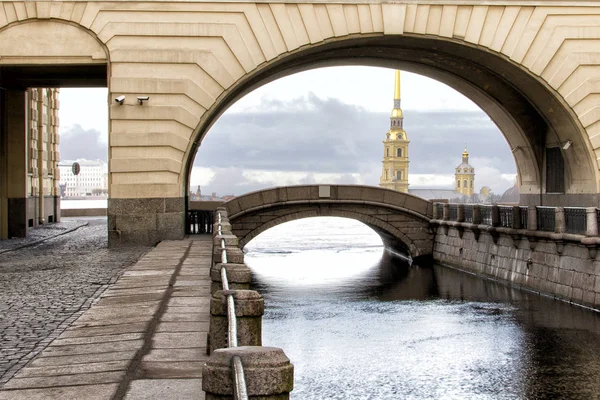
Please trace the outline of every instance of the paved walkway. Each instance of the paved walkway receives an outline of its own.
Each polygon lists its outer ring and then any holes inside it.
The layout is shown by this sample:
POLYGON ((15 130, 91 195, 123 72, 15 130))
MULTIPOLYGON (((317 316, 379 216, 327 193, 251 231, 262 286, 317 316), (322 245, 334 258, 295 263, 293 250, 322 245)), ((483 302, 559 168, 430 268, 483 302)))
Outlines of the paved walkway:
POLYGON ((162 242, 131 267, 100 297, 98 302, 76 320, 37 357, 5 384, 0 392, 0 400, 15 400, 88 399, 92 400, 141 399, 204 399, 201 384, 202 365, 206 360, 206 340, 208 331, 210 280, 209 275, 212 253, 211 235, 186 240, 162 242))

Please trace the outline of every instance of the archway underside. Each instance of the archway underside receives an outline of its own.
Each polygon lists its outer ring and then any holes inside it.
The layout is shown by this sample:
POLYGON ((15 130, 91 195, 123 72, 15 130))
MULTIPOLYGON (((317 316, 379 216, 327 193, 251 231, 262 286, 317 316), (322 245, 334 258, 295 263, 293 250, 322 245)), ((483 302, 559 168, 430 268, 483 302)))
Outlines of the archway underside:
POLYGON ((339 217, 352 219, 363 223, 371 228, 381 237, 385 247, 394 251, 412 256, 414 258, 426 256, 430 256, 432 252, 432 236, 428 231, 428 222, 405 213, 399 213, 395 210, 386 209, 382 207, 362 207, 354 205, 348 206, 339 205, 305 204, 307 205, 279 206, 266 208, 256 212, 247 213, 230 219, 232 226, 232 231, 239 239, 242 248, 251 240, 263 232, 278 225, 295 220, 314 217, 339 217))
MULTIPOLYGON (((363 35, 305 48, 266 64, 253 73, 249 74, 221 97, 213 109, 204 115, 198 130, 196 143, 200 143, 208 129, 220 114, 238 99, 249 92, 269 82, 291 74, 314 68, 337 65, 365 65, 398 68, 428 76, 452 87, 472 100, 486 112, 503 133, 513 153, 517 166, 522 204, 598 206, 598 184, 596 162, 585 131, 570 108, 546 84, 503 56, 484 49, 455 41, 411 35, 393 36, 376 35, 368 36, 363 35), (561 150, 565 166, 565 194, 546 193, 545 176, 545 148, 558 146, 570 140, 578 151, 561 150)), ((192 149, 188 165, 188 179, 196 149, 192 149)))

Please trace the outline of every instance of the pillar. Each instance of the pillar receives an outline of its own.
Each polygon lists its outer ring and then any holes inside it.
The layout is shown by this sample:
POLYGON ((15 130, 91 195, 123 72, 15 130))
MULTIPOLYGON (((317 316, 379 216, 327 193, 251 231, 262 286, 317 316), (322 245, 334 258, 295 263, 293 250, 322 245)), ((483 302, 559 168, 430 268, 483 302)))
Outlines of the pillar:
POLYGON ((587 207, 586 210, 587 221, 586 222, 586 236, 598 236, 598 222, 597 211, 596 207, 587 207))
POLYGON ((457 207, 457 222, 464 222, 464 204, 458 204, 457 207))
POLYGON ((521 223, 521 210, 519 206, 512 206, 512 220, 511 227, 515 229, 520 229, 522 228, 521 223))
POLYGON ((556 207, 555 210, 555 233, 562 233, 566 232, 566 222, 565 211, 564 207, 556 207))
POLYGON ((0 90, 0 203, 0 238, 26 237, 28 228, 27 207, 27 120, 26 95, 24 90, 0 90))
POLYGON ((533 231, 537 230, 537 206, 533 205, 528 206, 528 207, 527 230, 529 230, 533 231))
POLYGON ((264 347, 245 346, 239 347, 215 350, 203 368, 202 373, 202 385, 206 400, 234 400, 234 375, 233 366, 236 356, 241 361, 248 397, 252 399, 271 400, 287 400, 293 388, 293 366, 288 358, 281 349, 272 347, 264 347))
POLYGON ((237 323, 237 338, 239 346, 260 346, 262 343, 262 316, 264 312, 264 299, 258 292, 250 290, 231 290, 226 293, 220 289, 212 295, 210 309, 209 346, 208 351, 210 355, 216 349, 228 347, 228 322, 227 301, 226 294, 233 294, 235 302, 235 311, 237 323))

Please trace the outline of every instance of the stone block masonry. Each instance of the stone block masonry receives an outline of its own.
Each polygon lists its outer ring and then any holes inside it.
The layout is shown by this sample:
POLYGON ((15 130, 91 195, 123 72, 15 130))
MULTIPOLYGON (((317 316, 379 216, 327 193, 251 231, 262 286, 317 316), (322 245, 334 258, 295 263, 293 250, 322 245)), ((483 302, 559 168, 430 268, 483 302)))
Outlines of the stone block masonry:
POLYGON ((487 277, 504 281, 510 284, 552 296, 566 301, 600 310, 600 262, 595 253, 582 244, 557 240, 505 234, 496 232, 474 232, 468 228, 446 227, 438 227, 434 240, 433 258, 438 262, 487 277))

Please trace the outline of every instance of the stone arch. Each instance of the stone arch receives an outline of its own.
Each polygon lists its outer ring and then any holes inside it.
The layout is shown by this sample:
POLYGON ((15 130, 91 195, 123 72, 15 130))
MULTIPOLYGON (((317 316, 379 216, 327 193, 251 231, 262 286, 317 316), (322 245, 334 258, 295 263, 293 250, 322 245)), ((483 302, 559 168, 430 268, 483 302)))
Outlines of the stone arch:
MULTIPOLYGON (((386 247, 392 248, 398 250, 407 250, 412 257, 417 257, 430 254, 425 252, 423 248, 419 246, 408 236, 397 228, 385 221, 376 218, 368 214, 355 211, 341 210, 334 207, 324 208, 307 205, 311 209, 300 211, 294 210, 290 210, 290 214, 286 214, 271 220, 260 225, 245 235, 239 238, 240 247, 244 247, 249 241, 267 230, 283 223, 306 218, 319 217, 339 217, 352 219, 363 223, 379 234, 386 247)), ((236 220, 232 218, 231 223, 235 224, 236 220)), ((237 233, 234 227, 233 234, 237 233)))
POLYGON ((38 66, 73 64, 81 65, 86 64, 106 64, 109 59, 109 51, 93 32, 86 28, 70 21, 59 19, 41 19, 33 18, 9 24, 0 28, 0 65, 12 64, 29 65, 34 64, 38 66))
MULTIPOLYGON (((456 89, 480 106, 502 131, 513 153, 517 167, 523 204, 540 204, 549 205, 559 202, 582 205, 594 205, 598 204, 599 176, 598 165, 588 133, 577 114, 558 90, 558 86, 550 84, 537 70, 514 57, 507 56, 502 48, 489 43, 483 46, 459 35, 440 35, 440 32, 425 34, 404 29, 400 32, 364 35, 360 34, 349 35, 318 43, 311 43, 286 53, 282 53, 241 77, 217 99, 213 106, 201 118, 188 154, 186 173, 188 177, 197 147, 216 118, 235 101, 252 90, 271 81, 293 73, 322 66, 358 64, 385 66, 404 69, 434 78, 456 89), (577 143, 577 151, 565 152, 566 195, 545 194, 545 148, 568 142, 577 143)), ((505 35, 512 29, 507 26, 505 35)))

